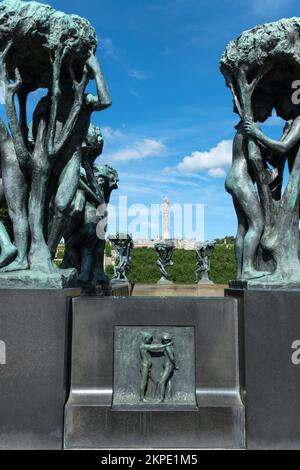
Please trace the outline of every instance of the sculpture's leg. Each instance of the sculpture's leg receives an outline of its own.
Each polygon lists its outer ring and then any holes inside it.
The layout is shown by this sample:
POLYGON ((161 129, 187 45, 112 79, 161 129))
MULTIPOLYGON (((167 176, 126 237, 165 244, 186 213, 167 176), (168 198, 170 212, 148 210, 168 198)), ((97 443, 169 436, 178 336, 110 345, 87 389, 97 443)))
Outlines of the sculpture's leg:
POLYGON ((81 267, 77 282, 79 286, 86 286, 90 285, 92 281, 93 267, 94 263, 95 241, 88 242, 84 242, 83 246, 80 248, 81 260, 81 267))
POLYGON ((149 370, 148 367, 142 367, 141 372, 140 394, 140 401, 144 402, 146 401, 145 397, 148 383, 149 370))
POLYGON ((5 153, 2 154, 2 170, 4 189, 10 217, 13 224, 14 238, 14 242, 18 251, 17 258, 11 263, 3 268, 2 267, 2 272, 7 272, 28 269, 29 265, 28 261, 29 239, 29 227, 27 211, 28 197, 28 186, 23 174, 20 169, 14 150, 8 159, 5 158, 5 153))
POLYGON ((241 181, 237 182, 234 192, 235 201, 238 201, 239 213, 242 213, 243 217, 247 220, 247 231, 244 238, 243 251, 242 274, 241 279, 245 280, 257 278, 270 274, 269 272, 257 271, 255 268, 257 251, 264 227, 264 219, 261 206, 259 201, 258 196, 252 183, 247 180, 249 179, 244 179, 241 181))
MULTIPOLYGON (((16 260, 10 263, 4 262, 0 263, 1 271, 11 271, 25 269, 29 268, 27 259, 28 251, 29 227, 27 213, 28 189, 27 183, 19 165, 13 143, 11 137, 1 140, 1 163, 2 177, 0 180, 0 200, 6 199, 10 218, 12 219, 14 234, 14 241, 18 254, 16 260)), ((11 245, 10 251, 12 252, 16 249, 11 245)), ((16 257, 14 255, 10 261, 16 257)))
POLYGON ((238 221, 238 227, 235 242, 234 249, 235 247, 235 253, 237 268, 236 279, 240 279, 242 275, 243 258, 244 240, 245 236, 248 226, 247 222, 238 204, 237 200, 233 196, 233 202, 235 209, 238 221))
POLYGON ((159 397, 159 401, 162 402, 165 400, 166 390, 167 384, 169 380, 171 377, 173 371, 173 367, 170 366, 165 368, 161 378, 158 385, 159 397))
POLYGON ((105 247, 106 241, 104 240, 98 240, 97 243, 95 250, 94 259, 94 278, 96 282, 97 285, 109 284, 109 277, 105 274, 104 267, 104 263, 105 247))
POLYGON ((54 216, 52 222, 48 243, 52 258, 55 257, 56 250, 68 223, 68 218, 67 216, 70 210, 70 207, 79 185, 80 173, 81 153, 80 151, 76 151, 64 169, 60 177, 59 185, 54 204, 54 216))
POLYGON ((0 244, 1 248, 0 263, 0 267, 2 267, 9 263, 16 257, 18 253, 16 248, 11 242, 5 227, 1 221, 0 224, 0 244))
POLYGON ((34 171, 32 175, 31 189, 30 193, 28 206, 29 210, 29 222, 31 233, 31 246, 29 256, 30 268, 33 270, 49 273, 57 272, 57 269, 52 261, 51 255, 44 236, 44 212, 45 198, 48 179, 47 173, 41 169, 38 171, 34 171))
POLYGON ((77 269, 78 273, 80 270, 80 266, 81 262, 80 255, 78 247, 74 246, 72 246, 68 243, 67 242, 65 249, 64 257, 60 267, 63 269, 73 268, 77 269))

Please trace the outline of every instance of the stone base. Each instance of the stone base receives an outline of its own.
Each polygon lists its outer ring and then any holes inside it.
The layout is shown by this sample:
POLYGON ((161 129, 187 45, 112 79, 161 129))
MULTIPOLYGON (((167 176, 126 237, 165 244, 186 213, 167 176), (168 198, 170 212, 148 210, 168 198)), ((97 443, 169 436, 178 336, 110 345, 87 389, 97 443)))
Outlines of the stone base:
POLYGON ((300 290, 289 290, 251 289, 247 290, 227 289, 224 294, 238 299, 243 323, 245 378, 246 431, 247 439, 247 448, 252 449, 300 449, 300 342, 300 290))
POLYGON ((111 295, 115 297, 128 297, 132 295, 132 291, 133 287, 129 282, 123 281, 112 281, 111 284, 111 295))
POLYGON ((8 290, 0 289, 0 340, 2 353, 0 360, 0 449, 61 449, 63 434, 63 410, 65 405, 68 382, 68 373, 67 369, 68 355, 70 300, 71 296, 79 295, 81 291, 76 289, 58 290, 8 290))
POLYGON ((286 279, 279 280, 273 281, 275 280, 270 280, 270 276, 266 276, 264 277, 255 279, 245 280, 231 280, 229 283, 229 287, 232 289, 255 290, 259 289, 272 290, 282 290, 291 289, 300 290, 300 286, 299 279, 295 277, 295 280, 291 280, 287 281, 286 279))
POLYGON ((132 296, 137 297, 147 296, 158 297, 172 297, 177 296, 192 297, 224 297, 224 289, 228 287, 227 285, 207 284, 174 284, 176 283, 168 285, 150 284, 136 284, 134 287, 132 296))
POLYGON ((159 281, 158 280, 157 284, 162 285, 172 285, 173 283, 173 282, 163 277, 161 277, 159 281))
POLYGON ((0 273, 0 288, 4 289, 57 289, 72 288, 76 286, 77 273, 76 269, 62 269, 52 274, 48 274, 38 271, 29 270, 0 273))
MULTIPOLYGON (((65 449, 136 448, 245 448, 244 419, 244 407, 240 396, 238 342, 238 320, 237 303, 235 299, 149 298, 83 298, 73 299, 73 329, 71 391, 65 410, 65 449), (174 337, 176 363, 178 367, 172 380, 172 392, 167 401, 159 405, 150 403, 152 394, 146 397, 149 401, 144 405, 139 402, 140 367, 139 336, 145 329, 151 331, 157 341, 163 331, 171 332, 174 337), (128 406, 128 396, 132 401, 132 410, 128 406), (187 394, 191 409, 186 406, 187 394)), ((156 362, 160 357, 154 357, 151 372, 154 383, 161 366, 156 362)))

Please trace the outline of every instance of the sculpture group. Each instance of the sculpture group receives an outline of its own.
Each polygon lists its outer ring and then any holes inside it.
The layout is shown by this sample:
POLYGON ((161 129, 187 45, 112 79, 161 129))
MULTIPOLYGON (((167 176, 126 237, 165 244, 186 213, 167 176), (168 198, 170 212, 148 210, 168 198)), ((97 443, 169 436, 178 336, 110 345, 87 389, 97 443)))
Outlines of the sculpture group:
POLYGON ((26 271, 26 283, 33 277, 43 280, 43 286, 47 286, 47 276, 56 275, 59 286, 63 275, 66 286, 74 277, 74 267, 78 272, 78 283, 83 286, 107 282, 103 270, 103 241, 96 236, 96 225, 105 218, 105 209, 99 214, 96 208, 105 206, 109 200, 110 192, 117 187, 117 175, 111 168, 95 166, 95 160, 102 152, 103 142, 100 130, 91 124, 92 114, 111 106, 111 99, 96 54, 97 43, 96 32, 87 20, 77 16, 61 13, 46 5, 16 0, 6 0, 0 3, 0 76, 9 130, 4 121, 0 118, 0 148, 2 173, 0 198, 6 200, 13 227, 14 245, 10 239, 3 224, 0 225, 0 242, 1 248, 0 267, 3 274, 15 273, 15 279, 24 279, 22 272, 26 271), (40 99, 31 117, 28 111, 28 100, 30 93, 41 88, 46 89, 46 95, 40 99), (65 258, 61 270, 54 263, 56 248, 63 236, 66 242, 65 258), (97 97, 85 92, 90 79, 95 81, 97 97), (100 263, 94 263, 100 257, 100 263))
POLYGON ((147 391, 149 379, 155 384, 155 389, 154 396, 151 396, 152 400, 156 399, 156 393, 158 393, 158 397, 157 399, 159 403, 163 403, 167 397, 171 395, 171 388, 172 378, 175 371, 178 370, 176 363, 174 349, 174 342, 172 334, 166 332, 161 335, 160 343, 157 342, 153 343, 154 336, 149 331, 142 333, 142 339, 139 345, 141 365, 140 370, 141 374, 140 391, 140 402, 147 402, 147 391), (155 353, 164 357, 161 374, 159 379, 156 383, 152 375, 152 355, 155 353))
POLYGON ((300 286, 299 237, 300 158, 300 107, 295 95, 295 88, 300 76, 299 32, 300 28, 300 18, 292 18, 259 26, 240 35, 236 40, 229 43, 221 59, 221 70, 233 95, 234 101, 234 111, 241 117, 233 143, 233 155, 232 166, 226 180, 226 189, 232 196, 238 220, 238 230, 236 240, 237 280, 256 286, 300 286), (272 140, 263 133, 258 124, 267 121, 274 110, 286 123, 280 140, 272 140), (288 167, 289 176, 287 184, 284 189, 283 178, 285 167, 288 167))

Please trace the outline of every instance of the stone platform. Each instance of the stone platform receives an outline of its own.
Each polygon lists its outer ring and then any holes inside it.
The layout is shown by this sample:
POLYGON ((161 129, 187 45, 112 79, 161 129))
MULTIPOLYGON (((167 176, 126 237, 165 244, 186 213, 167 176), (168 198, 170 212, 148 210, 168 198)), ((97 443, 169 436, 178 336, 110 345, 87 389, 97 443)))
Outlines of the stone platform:
POLYGON ((245 447, 244 419, 245 413, 240 394, 240 378, 237 300, 227 298, 204 299, 190 298, 110 298, 83 297, 73 299, 73 332, 70 394, 65 410, 65 449, 136 448, 215 448, 240 449, 245 447), (165 331, 172 334, 177 368, 172 379, 171 389, 163 403, 155 401, 155 383, 162 368, 162 357, 154 355, 152 359, 151 380, 146 404, 139 401, 141 361, 139 346, 144 331, 151 332, 156 343, 165 331))
POLYGON ((173 284, 136 284, 134 287, 132 296, 137 297, 149 296, 158 297, 172 297, 176 296, 183 297, 189 296, 202 297, 224 297, 224 289, 228 287, 227 285, 209 284, 177 284, 173 284))
POLYGON ((70 316, 71 298, 80 294, 80 290, 76 289, 45 290, 31 289, 22 290, 0 289, 0 340, 2 353, 0 360, 0 449, 62 449, 63 439, 63 412, 67 396, 68 384, 68 361, 70 337, 70 316))
POLYGON ((241 339, 243 346, 241 353, 243 368, 242 392, 246 408, 246 425, 247 449, 270 449, 275 450, 300 449, 300 290, 248 289, 250 290, 228 289, 225 295, 238 298, 241 322, 241 339))
POLYGON ((27 270, 8 272, 0 272, 0 283, 1 289, 57 289, 72 288, 76 286, 77 273, 76 269, 57 269, 57 272, 48 274, 38 271, 27 270))

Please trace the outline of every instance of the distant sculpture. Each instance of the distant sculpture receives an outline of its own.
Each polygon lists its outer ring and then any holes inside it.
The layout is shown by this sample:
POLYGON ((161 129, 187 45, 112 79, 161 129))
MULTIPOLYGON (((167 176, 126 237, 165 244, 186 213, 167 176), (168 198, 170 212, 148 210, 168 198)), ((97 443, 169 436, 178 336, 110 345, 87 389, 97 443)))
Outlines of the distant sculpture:
POLYGON ((155 248, 158 258, 157 263, 156 263, 162 276, 159 282, 162 283, 169 283, 169 274, 166 269, 168 266, 172 266, 173 264, 172 260, 171 260, 175 246, 173 241, 171 240, 165 240, 167 241, 162 241, 155 244, 155 248))
POLYGON ((296 89, 295 84, 300 72, 299 38, 300 18, 291 18, 259 26, 240 35, 236 40, 229 43, 221 59, 221 70, 233 94, 235 111, 239 114, 241 121, 238 125, 233 147, 233 164, 226 181, 226 188, 232 195, 238 219, 238 230, 235 247, 237 263, 237 280, 255 286, 291 286, 300 287, 299 235, 300 161, 300 106, 294 95, 296 89), (279 116, 287 121, 280 141, 274 141, 263 134, 256 122, 263 122, 271 115, 273 106, 279 116), (282 183, 287 161, 290 174, 287 185, 283 192, 282 183))
POLYGON ((211 260, 214 253, 215 247, 215 241, 209 241, 205 242, 197 243, 196 248, 197 263, 196 270, 196 280, 199 284, 204 283, 213 283, 209 278, 209 274, 211 269, 211 260))
POLYGON ((107 208, 110 198, 111 192, 118 188, 118 173, 108 165, 101 166, 94 163, 97 156, 102 152, 103 144, 102 135, 100 129, 94 125, 90 125, 89 131, 82 150, 84 156, 78 188, 70 207, 68 216, 66 216, 64 237, 65 241, 65 251, 62 268, 75 267, 79 273, 77 285, 91 291, 96 286, 104 286, 109 284, 109 279, 104 270, 105 235, 107 224, 107 208))
MULTIPOLYGON (((40 280, 44 287, 51 276, 56 276, 58 288, 62 286, 62 276, 66 285, 74 281, 74 269, 66 270, 58 269, 54 263, 55 248, 65 230, 65 219, 78 188, 81 167, 84 159, 82 145, 86 138, 92 113, 106 108, 112 104, 98 61, 95 56, 97 45, 96 33, 88 21, 75 15, 69 15, 56 11, 48 5, 17 0, 3 0, 0 5, 0 74, 7 118, 10 130, 10 134, 3 120, 0 120, 0 148, 4 194, 13 224, 15 251, 8 242, 2 226, 0 235, 1 253, 0 266, 5 273, 15 272, 15 279, 30 286, 30 277, 40 280), (29 131, 27 120, 27 102, 30 92, 40 88, 48 89, 48 94, 39 101, 33 113, 33 121, 29 131), (95 80, 97 96, 84 93, 90 78, 95 80), (19 107, 19 118, 16 109, 16 99, 19 107), (23 271, 29 271, 23 277, 23 271)), ((5 274, 0 277, 5 283, 5 274)))
POLYGON ((132 238, 129 234, 124 235, 120 234, 110 235, 109 238, 112 244, 113 249, 116 251, 116 257, 114 267, 114 276, 112 280, 119 281, 124 281, 129 282, 128 277, 131 268, 132 262, 132 258, 131 256, 134 245, 132 238))
POLYGON ((174 370, 178 370, 175 360, 172 334, 164 333, 161 338, 161 343, 153 343, 153 335, 149 332, 144 332, 142 335, 142 339, 139 347, 141 363, 140 402, 147 402, 146 397, 147 390, 149 379, 154 383, 155 389, 152 399, 156 400, 156 392, 158 388, 158 395, 159 393, 158 402, 163 403, 166 397, 167 388, 170 387, 172 377, 174 373, 174 370), (157 383, 151 374, 152 366, 152 353, 161 353, 164 357, 161 375, 159 380, 157 383))

